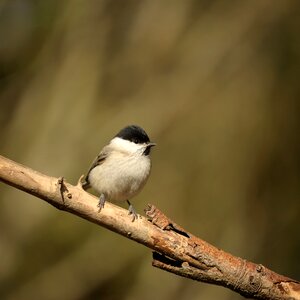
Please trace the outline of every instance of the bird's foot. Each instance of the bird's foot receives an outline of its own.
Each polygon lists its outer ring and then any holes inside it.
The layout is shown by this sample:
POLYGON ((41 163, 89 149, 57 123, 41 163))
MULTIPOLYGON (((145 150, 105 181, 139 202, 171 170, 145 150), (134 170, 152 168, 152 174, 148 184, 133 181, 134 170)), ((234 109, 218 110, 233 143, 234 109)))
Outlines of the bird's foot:
POLYGON ((127 214, 132 215, 132 222, 134 222, 137 218, 138 220, 138 215, 135 210, 132 204, 127 200, 128 205, 129 205, 128 211, 129 213, 127 214))
POLYGON ((102 193, 99 198, 99 203, 98 201, 97 207, 99 208, 98 211, 98 212, 102 211, 100 210, 103 209, 105 204, 106 198, 105 200, 105 195, 102 193))

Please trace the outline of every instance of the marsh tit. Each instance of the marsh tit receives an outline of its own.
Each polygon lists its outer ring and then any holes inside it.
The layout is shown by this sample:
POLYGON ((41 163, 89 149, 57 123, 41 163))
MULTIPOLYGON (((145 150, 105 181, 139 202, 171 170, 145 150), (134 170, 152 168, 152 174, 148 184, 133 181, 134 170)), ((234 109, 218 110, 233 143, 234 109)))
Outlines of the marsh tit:
POLYGON ((137 214, 129 200, 140 192, 149 177, 151 167, 150 152, 151 148, 157 144, 151 142, 146 132, 140 126, 132 125, 124 128, 111 140, 109 144, 104 147, 93 162, 85 178, 85 182, 81 185, 85 190, 92 186, 100 195, 98 206, 100 212, 107 200, 114 202, 127 201, 129 208, 129 214, 133 214, 133 221, 137 218, 137 214))

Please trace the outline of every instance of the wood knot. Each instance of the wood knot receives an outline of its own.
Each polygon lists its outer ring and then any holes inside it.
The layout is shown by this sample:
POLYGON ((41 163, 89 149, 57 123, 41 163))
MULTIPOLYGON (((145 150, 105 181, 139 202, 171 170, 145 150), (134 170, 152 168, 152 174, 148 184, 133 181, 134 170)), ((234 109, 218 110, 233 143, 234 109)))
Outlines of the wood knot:
POLYGON ((67 187, 64 182, 65 181, 64 177, 59 177, 57 181, 57 186, 62 199, 62 202, 66 202, 65 201, 64 195, 65 193, 68 199, 72 199, 72 195, 69 191, 67 187))

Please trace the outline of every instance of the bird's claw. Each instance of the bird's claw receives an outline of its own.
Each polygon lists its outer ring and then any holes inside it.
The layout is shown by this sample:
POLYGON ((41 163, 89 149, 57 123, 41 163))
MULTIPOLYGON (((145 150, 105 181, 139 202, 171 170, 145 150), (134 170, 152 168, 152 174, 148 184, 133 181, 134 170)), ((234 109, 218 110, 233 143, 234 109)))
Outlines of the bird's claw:
POLYGON ((132 222, 134 222, 137 218, 138 220, 138 215, 135 210, 132 204, 128 201, 127 201, 129 205, 128 211, 128 215, 132 215, 132 222))
POLYGON ((98 211, 99 212, 104 208, 105 202, 106 201, 105 196, 104 194, 101 194, 99 198, 99 203, 98 201, 97 207, 99 208, 98 211))

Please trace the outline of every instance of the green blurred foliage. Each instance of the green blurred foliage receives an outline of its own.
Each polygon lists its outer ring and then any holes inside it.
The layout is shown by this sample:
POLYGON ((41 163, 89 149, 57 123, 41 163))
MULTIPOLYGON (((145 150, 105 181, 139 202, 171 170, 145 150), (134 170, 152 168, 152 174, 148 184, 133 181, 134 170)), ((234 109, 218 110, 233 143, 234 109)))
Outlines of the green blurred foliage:
MULTIPOLYGON (((1 0, 0 5, 0 114, 1 154, 52 176, 64 176, 73 184, 84 173, 99 150, 123 126, 135 123, 141 125, 158 145, 153 152, 153 171, 147 186, 133 201, 137 210, 141 213, 147 202, 152 202, 183 227, 219 247, 241 257, 263 264, 277 272, 296 279, 300 277, 299 257, 300 249, 299 221, 300 213, 300 141, 299 137, 300 87, 300 5, 298 1, 167 1, 147 0, 65 1, 1 0)), ((195 282, 152 268, 150 250, 69 214, 58 211, 44 202, 2 184, 0 188, 0 299, 13 299, 242 299, 239 295, 223 288, 195 282)))

